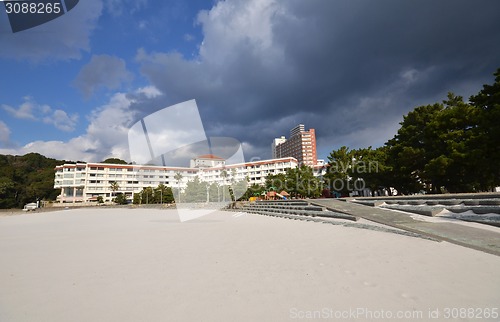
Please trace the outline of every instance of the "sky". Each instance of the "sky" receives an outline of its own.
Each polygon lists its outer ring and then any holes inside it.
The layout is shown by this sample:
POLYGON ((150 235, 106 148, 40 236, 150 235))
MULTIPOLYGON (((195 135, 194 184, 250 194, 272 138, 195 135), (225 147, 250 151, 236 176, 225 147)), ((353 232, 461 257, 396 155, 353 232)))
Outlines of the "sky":
POLYGON ((223 1, 145 0, 81 0, 76 7, 59 18, 31 29, 12 33, 5 10, 0 10, 0 154, 22 155, 33 151, 58 159, 98 162, 112 156, 132 162, 126 137, 130 127, 139 120, 170 105, 195 99, 208 137, 231 137, 241 141, 246 159, 270 159, 272 138, 289 135, 289 130, 299 123, 316 130, 318 157, 324 159, 333 150, 345 145, 351 148, 380 147, 395 135, 403 116, 418 106, 443 101, 449 91, 467 98, 480 90, 483 84, 493 84, 493 74, 500 66, 500 0, 426 0, 412 1, 390 0, 230 0, 223 1))

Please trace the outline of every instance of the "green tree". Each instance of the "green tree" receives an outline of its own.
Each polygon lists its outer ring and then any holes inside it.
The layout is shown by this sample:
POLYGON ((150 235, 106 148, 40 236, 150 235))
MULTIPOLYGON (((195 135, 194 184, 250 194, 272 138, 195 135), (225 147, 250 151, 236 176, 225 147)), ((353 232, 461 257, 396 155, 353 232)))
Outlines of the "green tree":
POLYGON ((30 153, 23 156, 0 155, 0 208, 21 208, 27 203, 39 200, 55 200, 60 191, 53 188, 54 184, 54 168, 58 165, 65 163, 65 161, 47 158, 37 153, 30 153))
POLYGON ((397 190, 405 194, 412 193, 420 191, 431 184, 425 176, 424 169, 427 163, 438 156, 439 151, 443 149, 443 142, 439 141, 436 121, 438 116, 444 109, 443 104, 432 104, 434 105, 419 106, 405 116, 400 128, 394 138, 388 141, 387 145, 389 148, 389 157, 393 171, 394 178, 393 182, 397 190))
POLYGON ((154 192, 152 187, 145 187, 141 192, 141 203, 144 204, 153 204, 155 203, 154 196, 154 192))
POLYGON ((134 193, 133 196, 133 204, 141 204, 141 193, 134 193))
MULTIPOLYGON (((287 169, 286 174, 286 181, 285 190, 292 196, 298 198, 315 198, 321 196, 322 186, 322 182, 317 178, 314 175, 313 169, 311 167, 304 165, 299 166, 301 167, 295 168, 287 169)), ((281 193, 281 190, 277 191, 281 193)))
POLYGON ((325 184, 331 191, 335 191, 344 195, 347 195, 350 190, 352 179, 352 169, 354 154, 355 153, 348 148, 349 147, 343 146, 337 150, 332 151, 327 158, 328 160, 328 165, 326 173, 324 176, 325 184))
MULTIPOLYGON (((488 147, 494 142, 489 135, 494 130, 495 126, 486 130, 487 126, 481 122, 484 109, 465 102, 462 97, 449 93, 447 99, 443 103, 417 107, 405 117, 395 137, 386 144, 388 148, 388 164, 391 171, 392 182, 396 189, 404 193, 414 193, 424 190, 430 193, 455 192, 471 192, 494 188, 497 168, 489 165, 490 156, 494 159, 498 149, 488 147)), ((498 128, 498 122, 493 122, 498 128)))
POLYGON ((250 197, 261 197, 262 195, 265 191, 266 190, 264 186, 260 185, 253 183, 255 184, 250 185, 247 189, 243 195, 239 200, 249 200, 250 197))
POLYGON ((193 180, 187 182, 186 188, 184 192, 183 197, 184 202, 195 203, 195 202, 199 203, 207 201, 207 182, 201 182, 197 175, 193 180))
POLYGON ((353 161, 351 169, 349 171, 351 177, 356 178, 363 183, 361 187, 357 184, 357 188, 365 187, 374 192, 380 189, 385 189, 390 192, 391 183, 387 178, 390 176, 392 169, 387 163, 388 154, 387 153, 388 148, 384 146, 376 149, 371 147, 353 150, 353 161))
POLYGON ((115 202, 117 204, 123 205, 128 204, 128 201, 126 197, 123 193, 118 193, 114 199, 113 198, 113 202, 115 202))
POLYGON ((480 190, 490 190, 497 186, 500 186, 500 151, 499 147, 500 129, 500 67, 494 74, 495 80, 492 85, 484 85, 479 93, 470 97, 470 101, 477 109, 477 126, 471 130, 472 134, 468 146, 475 162, 472 162, 471 167, 476 173, 478 184, 480 190))
POLYGON ((181 192, 180 183, 183 178, 183 176, 180 172, 176 172, 174 176, 175 181, 176 179, 177 185, 177 191, 178 197, 176 201, 176 203, 180 203, 181 201, 181 192))
POLYGON ((15 199, 12 198, 12 194, 14 190, 15 185, 13 181, 9 178, 3 177, 4 178, 0 178, 0 208, 10 208, 16 206, 15 199))
MULTIPOLYGON (((230 170, 229 177, 229 186, 228 188, 231 201, 234 202, 236 201, 236 196, 237 192, 235 192, 236 184, 237 183, 236 176, 236 170, 237 169, 233 168, 230 170)), ((243 194, 246 189, 246 185, 241 193, 242 194, 238 194, 238 198, 243 194)), ((240 191, 242 189, 238 187, 240 191)))
POLYGON ((172 203, 174 200, 173 193, 171 188, 164 185, 165 184, 160 184, 156 187, 154 191, 154 195, 155 203, 162 203, 160 204, 167 203, 172 203))
POLYGON ((222 201, 225 202, 226 200, 226 195, 230 194, 229 193, 228 189, 226 189, 226 180, 228 176, 228 172, 224 169, 223 169, 220 174, 220 175, 223 179, 222 188, 222 201))
POLYGON ((284 190, 287 190, 287 175, 284 173, 279 173, 277 174, 271 174, 267 176, 266 175, 265 186, 265 190, 270 191, 275 191, 280 192, 284 190))
POLYGON ((449 191, 452 192, 462 192, 473 191, 478 188, 478 182, 476 173, 471 166, 475 160, 470 146, 470 142, 473 137, 473 131, 478 125, 477 119, 478 113, 478 109, 470 104, 464 102, 462 97, 449 93, 447 100, 443 101, 444 105, 444 109, 437 115, 436 119, 432 124, 436 132, 436 136, 439 143, 439 149, 427 163, 424 167, 423 176, 427 182, 431 185, 426 187, 428 191, 433 192, 449 191))
POLYGON ((117 158, 107 158, 107 159, 101 162, 101 163, 112 164, 128 164, 127 162, 121 159, 117 158))
POLYGON ((112 192, 112 197, 116 195, 116 190, 117 192, 120 188, 119 184, 117 183, 119 182, 114 181, 110 181, 110 189, 112 192))
POLYGON ((219 202, 220 200, 220 187, 217 183, 213 182, 215 183, 210 184, 208 189, 209 201, 212 202, 219 202))
POLYGON ((241 180, 233 181, 231 185, 232 199, 234 201, 241 199, 247 190, 248 186, 248 178, 246 178, 241 180))

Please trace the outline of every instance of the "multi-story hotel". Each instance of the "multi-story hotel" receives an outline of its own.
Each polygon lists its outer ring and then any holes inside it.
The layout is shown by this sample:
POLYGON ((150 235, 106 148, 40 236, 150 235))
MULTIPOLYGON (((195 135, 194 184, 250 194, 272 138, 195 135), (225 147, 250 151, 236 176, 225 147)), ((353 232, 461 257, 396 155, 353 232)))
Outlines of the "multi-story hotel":
POLYGON ((212 155, 204 155, 192 160, 190 167, 143 166, 118 164, 88 163, 65 164, 55 168, 55 181, 54 188, 62 191, 57 200, 62 203, 89 202, 95 202, 99 196, 105 201, 111 201, 114 195, 110 185, 115 181, 118 185, 117 193, 123 193, 128 199, 132 199, 134 193, 138 193, 147 187, 156 187, 160 184, 174 188, 184 189, 189 181, 193 180, 197 176, 202 181, 210 183, 227 184, 228 180, 248 180, 248 184, 264 184, 267 175, 283 173, 288 169, 297 167, 299 163, 296 159, 291 157, 226 165, 225 160, 212 155))
POLYGON ((313 167, 315 176, 321 176, 325 170, 323 162, 317 159, 315 129, 305 131, 304 124, 299 124, 290 131, 290 138, 286 140, 284 136, 274 139, 272 146, 273 154, 273 159, 233 164, 227 164, 225 159, 209 154, 200 156, 191 160, 190 167, 178 167, 124 164, 88 163, 65 164, 55 168, 55 179, 54 188, 62 190, 57 200, 62 203, 96 202, 99 196, 105 201, 111 201, 114 195, 110 185, 115 181, 119 188, 115 193, 123 193, 128 199, 132 199, 134 194, 139 192, 148 187, 156 187, 160 184, 173 188, 184 189, 189 181, 194 180, 196 176, 202 181, 210 184, 215 183, 222 185, 227 184, 228 180, 236 181, 247 180, 249 185, 254 184, 264 185, 267 175, 285 173, 287 169, 295 168, 303 164, 313 167))
POLYGON ((303 124, 300 124, 290 130, 290 138, 286 139, 284 136, 274 139, 272 146, 273 157, 283 158, 284 157, 294 157, 300 164, 304 164, 310 166, 315 166, 318 162, 317 158, 315 130, 311 129, 306 132, 303 124))

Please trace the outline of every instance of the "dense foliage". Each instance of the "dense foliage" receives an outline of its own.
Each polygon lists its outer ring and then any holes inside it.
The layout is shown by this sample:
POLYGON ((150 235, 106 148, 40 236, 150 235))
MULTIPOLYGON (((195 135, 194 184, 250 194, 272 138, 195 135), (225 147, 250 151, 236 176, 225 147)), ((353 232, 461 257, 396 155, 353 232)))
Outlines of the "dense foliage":
POLYGON ((247 180, 235 180, 236 175, 234 172, 230 172, 223 170, 221 175, 224 179, 221 184, 214 183, 210 184, 200 180, 198 176, 188 182, 186 187, 180 195, 178 189, 175 189, 176 203, 182 203, 213 202, 225 202, 238 200, 247 190, 247 180))
MULTIPOLYGON (((142 191, 133 195, 133 204, 169 204, 174 202, 173 191, 171 187, 168 187, 163 184, 159 184, 156 188, 149 187, 145 187, 142 191)), ((120 203, 120 199, 115 201, 116 203, 120 203)))
POLYGON ((495 74, 495 84, 485 85, 479 93, 470 97, 469 102, 464 102, 462 97, 449 93, 447 99, 440 103, 417 107, 405 116, 396 135, 383 146, 374 150, 370 147, 366 149, 353 150, 343 147, 332 152, 328 158, 330 164, 326 178, 327 184, 332 190, 344 192, 356 190, 355 183, 361 182, 358 187, 365 186, 375 190, 392 187, 400 193, 406 194, 422 192, 431 193, 489 191, 500 184, 500 150, 499 146, 500 132, 500 68, 495 74))
POLYGON ((107 158, 107 159, 101 162, 101 163, 112 164, 129 164, 126 161, 118 158, 107 158))
POLYGON ((285 173, 270 175, 266 177, 265 187, 267 191, 274 191, 278 192, 285 191, 290 194, 291 197, 298 198, 314 198, 321 195, 322 185, 321 180, 314 176, 313 170, 310 166, 302 165, 297 168, 287 169, 285 173))
POLYGON ((22 208, 26 203, 35 202, 38 200, 55 200, 60 191, 54 190, 54 168, 58 165, 62 165, 65 161, 58 160, 47 158, 37 153, 30 153, 23 156, 0 155, 0 208, 22 208))

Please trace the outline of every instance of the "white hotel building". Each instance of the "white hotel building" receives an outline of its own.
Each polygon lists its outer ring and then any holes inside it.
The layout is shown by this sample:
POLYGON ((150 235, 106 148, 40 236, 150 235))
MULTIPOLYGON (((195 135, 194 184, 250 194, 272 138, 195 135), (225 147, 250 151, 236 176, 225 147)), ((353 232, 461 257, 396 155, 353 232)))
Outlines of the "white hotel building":
POLYGON ((157 187, 160 183, 173 188, 184 189, 188 181, 194 180, 197 175, 202 182, 217 183, 221 185, 231 179, 238 181, 248 179, 248 184, 264 184, 267 175, 285 173, 286 169, 298 167, 299 163, 295 158, 291 157, 226 165, 225 160, 212 155, 204 155, 192 160, 191 167, 182 167, 125 165, 121 164, 91 163, 64 164, 55 168, 55 178, 54 189, 60 189, 61 193, 58 197, 58 203, 79 203, 96 202, 100 195, 104 201, 112 201, 111 182, 117 182, 119 187, 117 193, 124 193, 128 199, 132 199, 134 193, 138 193, 147 187, 157 187), (178 183, 175 177, 178 172, 183 176, 178 183), (225 180, 221 174, 224 169, 229 176, 225 180))

